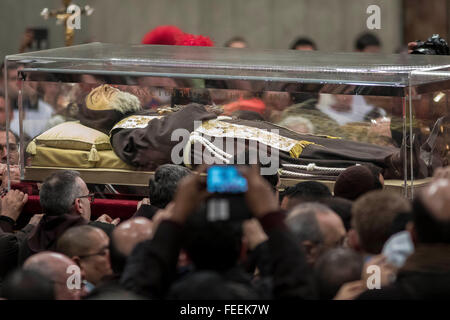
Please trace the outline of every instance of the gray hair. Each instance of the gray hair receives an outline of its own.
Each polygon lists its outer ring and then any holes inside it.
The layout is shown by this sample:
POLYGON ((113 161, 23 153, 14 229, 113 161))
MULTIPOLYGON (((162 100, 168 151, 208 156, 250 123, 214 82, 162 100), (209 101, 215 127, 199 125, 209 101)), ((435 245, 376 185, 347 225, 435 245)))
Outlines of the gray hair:
POLYGON ((316 214, 321 213, 328 212, 332 211, 328 207, 319 203, 311 202, 303 203, 296 206, 291 210, 286 219, 286 224, 290 230, 294 235, 299 244, 304 241, 310 241, 317 244, 323 243, 324 238, 317 220, 316 214))
POLYGON ((55 173, 49 176, 44 182, 39 193, 41 206, 45 214, 55 216, 69 213, 76 198, 81 196, 82 191, 81 186, 76 180, 81 176, 77 171, 67 170, 63 170, 55 173))
POLYGON ((168 203, 172 201, 176 191, 178 183, 182 178, 190 174, 192 172, 187 168, 182 166, 171 164, 166 164, 158 167, 155 172, 154 177, 150 179, 149 184, 149 196, 151 204, 157 207, 161 208, 165 208, 168 203))

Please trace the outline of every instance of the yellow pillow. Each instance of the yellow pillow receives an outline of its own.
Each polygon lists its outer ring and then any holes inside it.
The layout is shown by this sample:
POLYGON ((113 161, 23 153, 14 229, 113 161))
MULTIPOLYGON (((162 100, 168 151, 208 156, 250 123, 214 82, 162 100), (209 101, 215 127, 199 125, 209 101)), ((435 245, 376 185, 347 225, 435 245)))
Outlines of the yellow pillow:
POLYGON ((112 148, 109 141, 109 137, 105 134, 97 130, 85 126, 76 121, 69 121, 55 126, 38 136, 29 143, 25 151, 35 156, 37 145, 62 149, 81 150, 89 151, 89 161, 99 161, 98 151, 105 150, 111 150, 112 148))
POLYGON ((32 158, 31 164, 32 166, 47 167, 56 167, 79 168, 94 168, 96 163, 88 160, 89 158, 89 151, 76 150, 64 149, 53 148, 42 146, 37 146, 36 151, 32 158))
POLYGON ((37 146, 35 155, 32 157, 31 166, 48 167, 82 168, 99 168, 118 169, 133 170, 135 169, 124 162, 111 150, 98 151, 98 161, 90 161, 89 159, 90 151, 63 149, 41 146, 37 146))
POLYGON ((105 134, 99 131, 85 126, 76 121, 70 121, 58 125, 46 131, 34 139, 34 142, 38 145, 43 145, 49 147, 77 150, 90 150, 94 144, 98 151, 103 150, 112 150, 108 135, 105 134))

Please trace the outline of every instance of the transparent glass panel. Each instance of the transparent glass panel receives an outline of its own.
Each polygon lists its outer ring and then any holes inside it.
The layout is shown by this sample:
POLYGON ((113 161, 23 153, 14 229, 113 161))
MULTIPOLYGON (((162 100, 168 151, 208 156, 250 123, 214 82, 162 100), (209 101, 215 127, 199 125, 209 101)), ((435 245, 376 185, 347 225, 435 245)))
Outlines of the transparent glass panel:
MULTIPOLYGON (((93 89, 105 84, 136 96, 141 107, 137 113, 160 117, 169 115, 194 102, 206 106, 209 110, 252 128, 279 129, 286 136, 300 141, 314 142, 314 146, 308 145, 294 162, 299 166, 315 165, 335 169, 333 174, 322 174, 318 171, 299 167, 293 176, 329 180, 335 179, 339 170, 351 165, 371 163, 380 168, 388 180, 397 180, 407 196, 407 186, 432 176, 434 168, 448 164, 448 138, 446 129, 449 112, 447 96, 450 90, 450 58, 440 56, 313 53, 281 50, 238 50, 218 48, 147 46, 127 46, 100 44, 90 44, 11 56, 7 57, 6 63, 12 71, 8 73, 8 93, 13 100, 10 110, 12 117, 8 125, 18 138, 17 160, 13 159, 13 149, 10 153, 11 164, 21 164, 21 178, 27 180, 40 180, 52 168, 68 168, 82 170, 89 182, 134 185, 146 185, 149 177, 141 172, 153 171, 153 167, 124 161, 110 132, 111 126, 102 134, 98 124, 91 123, 86 127, 81 110, 86 108, 86 98, 93 89), (105 142, 81 142, 74 138, 68 143, 46 141, 40 136, 62 123, 74 123, 82 120, 84 127, 73 127, 70 134, 87 136, 105 142), (440 129, 442 134, 434 135, 440 129)), ((101 115, 96 120, 104 120, 101 115)))
MULTIPOLYGON (((35 71, 70 74, 88 73, 106 75, 166 76, 175 77, 211 79, 229 79, 310 83, 349 84, 364 84, 372 86, 380 85, 388 87, 407 86, 409 71, 420 69, 432 69, 444 66, 450 66, 449 58, 441 56, 371 54, 345 53, 303 52, 292 50, 266 50, 246 49, 241 51, 227 48, 172 46, 118 45, 93 43, 67 48, 61 48, 9 56, 8 59, 22 61, 35 71)), ((428 79, 419 80, 420 84, 427 83, 428 79)))
POLYGON ((448 67, 437 68, 433 70, 415 71, 411 72, 411 83, 414 84, 425 78, 434 81, 426 87, 414 86, 411 87, 411 106, 410 117, 406 123, 410 123, 410 134, 414 135, 418 141, 417 145, 419 152, 411 152, 413 167, 412 171, 423 166, 428 169, 428 176, 432 176, 437 168, 450 165, 450 113, 449 96, 450 92, 444 84, 450 80, 450 71, 448 67))

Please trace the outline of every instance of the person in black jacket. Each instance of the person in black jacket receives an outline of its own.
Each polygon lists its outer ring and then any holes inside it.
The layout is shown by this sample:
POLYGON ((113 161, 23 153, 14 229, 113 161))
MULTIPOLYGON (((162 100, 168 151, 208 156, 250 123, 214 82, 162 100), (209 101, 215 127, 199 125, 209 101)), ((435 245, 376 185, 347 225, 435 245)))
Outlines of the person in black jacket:
POLYGON ((394 283, 378 290, 370 290, 361 294, 357 299, 449 299, 450 293, 450 179, 435 179, 413 202, 413 226, 410 231, 415 244, 415 251, 406 261, 404 265, 398 272, 394 283))
POLYGON ((54 173, 45 180, 40 191, 40 203, 45 214, 41 217, 39 222, 34 218, 36 226, 28 225, 18 233, 12 233, 15 221, 10 216, 18 218, 27 196, 16 191, 12 192, 10 198, 16 193, 17 199, 13 201, 7 201, 8 194, 1 202, 5 202, 2 215, 8 218, 3 218, 0 233, 0 265, 5 266, 1 268, 0 278, 16 267, 21 265, 30 256, 41 251, 54 251, 56 247, 56 241, 68 228, 76 226, 89 224, 101 228, 109 236, 118 220, 112 220, 108 215, 103 215, 95 221, 90 222, 91 214, 90 205, 93 198, 84 182, 76 171, 65 170, 54 173), (7 209, 16 213, 14 214, 4 214, 7 209))
POLYGON ((2 282, 6 275, 14 269, 17 265, 18 244, 25 241, 25 240, 34 229, 42 217, 42 215, 34 215, 23 229, 19 230, 14 233, 14 228, 24 206, 28 200, 28 195, 18 190, 10 190, 6 195, 1 198, 0 227, 0 285, 2 282))
MULTIPOLYGON (((248 185, 248 190, 245 194, 246 202, 254 217, 258 219, 268 238, 267 242, 272 264, 269 281, 257 284, 251 283, 251 274, 245 273, 243 269, 239 267, 236 256, 233 252, 236 246, 228 251, 228 261, 223 261, 225 265, 219 269, 214 261, 207 263, 205 257, 190 256, 195 266, 196 262, 204 262, 185 278, 175 281, 179 254, 180 250, 183 246, 183 233, 187 221, 209 195, 205 188, 205 178, 198 173, 206 168, 202 166, 196 174, 185 177, 179 184, 175 198, 174 205, 166 209, 168 218, 160 223, 152 240, 143 242, 137 245, 128 260, 121 281, 124 287, 138 294, 155 299, 178 299, 193 298, 182 291, 184 281, 193 281, 192 277, 201 280, 201 287, 206 288, 218 285, 227 290, 223 295, 211 293, 221 291, 216 289, 209 291, 205 289, 201 297, 197 296, 194 298, 218 299, 222 297, 261 298, 292 298, 311 299, 316 298, 312 282, 312 276, 307 266, 304 254, 295 241, 284 223, 285 214, 279 209, 278 202, 269 184, 259 174, 258 167, 242 168, 243 174, 247 179, 248 185), (234 294, 242 285, 249 293, 239 296, 234 294), (215 279, 209 282, 205 279, 215 279)), ((204 252, 207 258, 211 252, 204 252)))

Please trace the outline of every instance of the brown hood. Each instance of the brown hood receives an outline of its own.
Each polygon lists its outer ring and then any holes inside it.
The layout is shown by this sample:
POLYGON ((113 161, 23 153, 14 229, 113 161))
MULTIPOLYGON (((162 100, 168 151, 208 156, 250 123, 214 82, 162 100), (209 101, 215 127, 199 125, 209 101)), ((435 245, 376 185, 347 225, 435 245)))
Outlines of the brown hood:
POLYGON ((88 223, 85 219, 80 216, 76 214, 63 214, 65 215, 55 216, 44 215, 39 224, 30 235, 28 239, 28 245, 33 254, 43 251, 50 250, 55 250, 56 246, 56 242, 59 237, 68 229, 76 226, 85 225, 88 223))
POLYGON ((130 115, 129 113, 123 114, 122 112, 115 110, 95 110, 89 109, 83 104, 79 106, 78 118, 81 124, 86 126, 100 131, 108 135, 109 135, 109 132, 115 124, 124 118, 130 115))

